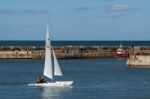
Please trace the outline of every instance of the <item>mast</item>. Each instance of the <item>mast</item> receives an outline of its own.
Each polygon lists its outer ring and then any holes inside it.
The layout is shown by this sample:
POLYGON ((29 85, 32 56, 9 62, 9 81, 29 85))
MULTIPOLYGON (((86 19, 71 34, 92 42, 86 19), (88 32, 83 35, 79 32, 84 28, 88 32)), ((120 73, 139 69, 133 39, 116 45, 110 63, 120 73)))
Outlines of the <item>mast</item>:
POLYGON ((119 47, 122 48, 122 40, 119 47))
POLYGON ((47 77, 53 80, 53 72, 52 61, 51 48, 50 38, 49 27, 48 22, 47 24, 47 28, 46 35, 45 48, 45 60, 44 73, 43 74, 47 77))

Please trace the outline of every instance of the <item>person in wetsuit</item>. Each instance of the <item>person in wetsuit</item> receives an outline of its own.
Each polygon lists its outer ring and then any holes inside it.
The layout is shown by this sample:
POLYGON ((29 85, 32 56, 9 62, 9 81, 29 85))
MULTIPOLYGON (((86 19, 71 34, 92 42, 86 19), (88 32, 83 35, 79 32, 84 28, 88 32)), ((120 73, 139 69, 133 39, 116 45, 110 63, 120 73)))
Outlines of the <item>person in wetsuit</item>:
POLYGON ((37 78, 37 83, 46 83, 46 80, 45 82, 44 77, 40 76, 37 78))

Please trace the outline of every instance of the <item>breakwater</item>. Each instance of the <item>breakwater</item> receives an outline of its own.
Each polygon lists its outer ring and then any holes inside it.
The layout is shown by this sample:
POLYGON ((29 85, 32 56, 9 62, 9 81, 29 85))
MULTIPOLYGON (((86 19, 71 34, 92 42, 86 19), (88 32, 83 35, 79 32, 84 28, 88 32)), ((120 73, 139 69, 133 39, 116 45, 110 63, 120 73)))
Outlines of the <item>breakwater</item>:
MULTIPOLYGON (((71 59, 82 58, 114 58, 113 53, 115 53, 119 47, 120 46, 54 46, 53 48, 57 57, 57 58, 64 59, 68 59, 73 58, 71 59)), ((0 59, 40 59, 44 58, 45 54, 45 50, 44 46, 0 46, 0 59)), ((135 47, 133 51, 131 48, 131 46, 125 46, 121 48, 125 51, 125 52, 130 54, 130 60, 126 63, 129 64, 135 63, 135 60, 138 59, 134 57, 140 55, 143 57, 145 56, 150 56, 150 46, 145 46, 135 47)), ((144 60, 146 59, 142 58, 144 60)), ((140 59, 141 61, 141 58, 139 58, 140 59)))
POLYGON ((150 47, 136 47, 130 51, 130 54, 129 58, 128 58, 126 63, 129 67, 138 66, 143 67, 144 66, 148 67, 146 66, 150 66, 150 47))
POLYGON ((134 55, 130 56, 130 57, 131 58, 127 59, 127 63, 126 63, 129 67, 138 66, 142 67, 143 66, 150 66, 150 56, 148 55, 149 56, 145 55, 134 55))
MULTIPOLYGON (((72 58, 76 59, 74 58, 113 58, 113 54, 118 48, 118 46, 57 46, 53 47, 53 48, 57 57, 58 58, 63 59, 72 58)), ((3 59, 37 59, 44 58, 45 54, 45 48, 40 46, 1 46, 0 49, 0 58, 3 59)), ((128 51, 130 50, 130 47, 124 47, 125 50, 128 51)))

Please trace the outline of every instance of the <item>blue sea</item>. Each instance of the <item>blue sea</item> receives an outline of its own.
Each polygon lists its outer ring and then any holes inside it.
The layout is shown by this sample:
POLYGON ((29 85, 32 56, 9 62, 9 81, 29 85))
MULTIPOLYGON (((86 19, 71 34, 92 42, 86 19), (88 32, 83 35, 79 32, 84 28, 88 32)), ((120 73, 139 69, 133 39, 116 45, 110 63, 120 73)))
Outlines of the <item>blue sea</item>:
MULTIPOLYGON (((60 65, 63 73, 63 77, 57 77, 54 79, 63 81, 70 80, 74 80, 73 88, 54 88, 46 87, 48 88, 30 87, 27 85, 30 83, 34 83, 39 75, 43 74, 44 60, 42 59, 0 59, 0 99, 150 99, 150 68, 130 68, 126 66, 126 59, 108 58, 101 58, 99 59, 65 59, 59 60, 60 65)), ((133 45, 138 46, 150 46, 150 41, 52 41, 52 46, 118 46, 121 44, 124 46, 129 46, 133 45)), ((44 46, 45 41, 0 41, 0 46, 44 46)))
MULTIPOLYGON (((133 46, 131 45, 138 46, 150 46, 150 41, 52 41, 52 45, 55 46, 119 46, 121 44, 124 46, 133 46)), ((43 46, 45 45, 45 41, 0 41, 0 46, 43 46)))
POLYGON ((0 99, 150 99, 150 68, 130 68, 126 66, 126 60, 122 59, 108 58, 109 59, 104 58, 106 59, 69 59, 59 60, 60 65, 63 73, 63 77, 58 77, 54 79, 59 80, 73 80, 74 82, 73 87, 71 88, 58 88, 44 87, 46 88, 32 87, 28 86, 27 84, 35 82, 37 77, 43 73, 43 70, 44 60, 38 60, 22 59, 24 60, 18 59, 1 59, 0 62, 0 99))

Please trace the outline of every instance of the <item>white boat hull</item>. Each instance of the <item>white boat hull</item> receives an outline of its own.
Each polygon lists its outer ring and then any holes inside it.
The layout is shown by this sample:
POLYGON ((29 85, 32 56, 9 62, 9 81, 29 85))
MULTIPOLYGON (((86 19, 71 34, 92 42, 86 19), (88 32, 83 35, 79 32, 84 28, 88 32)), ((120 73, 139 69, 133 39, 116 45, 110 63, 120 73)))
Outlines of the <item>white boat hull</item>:
POLYGON ((28 84, 28 86, 32 86, 45 87, 68 87, 72 85, 73 83, 73 81, 57 81, 53 82, 49 82, 43 83, 38 83, 28 84))

